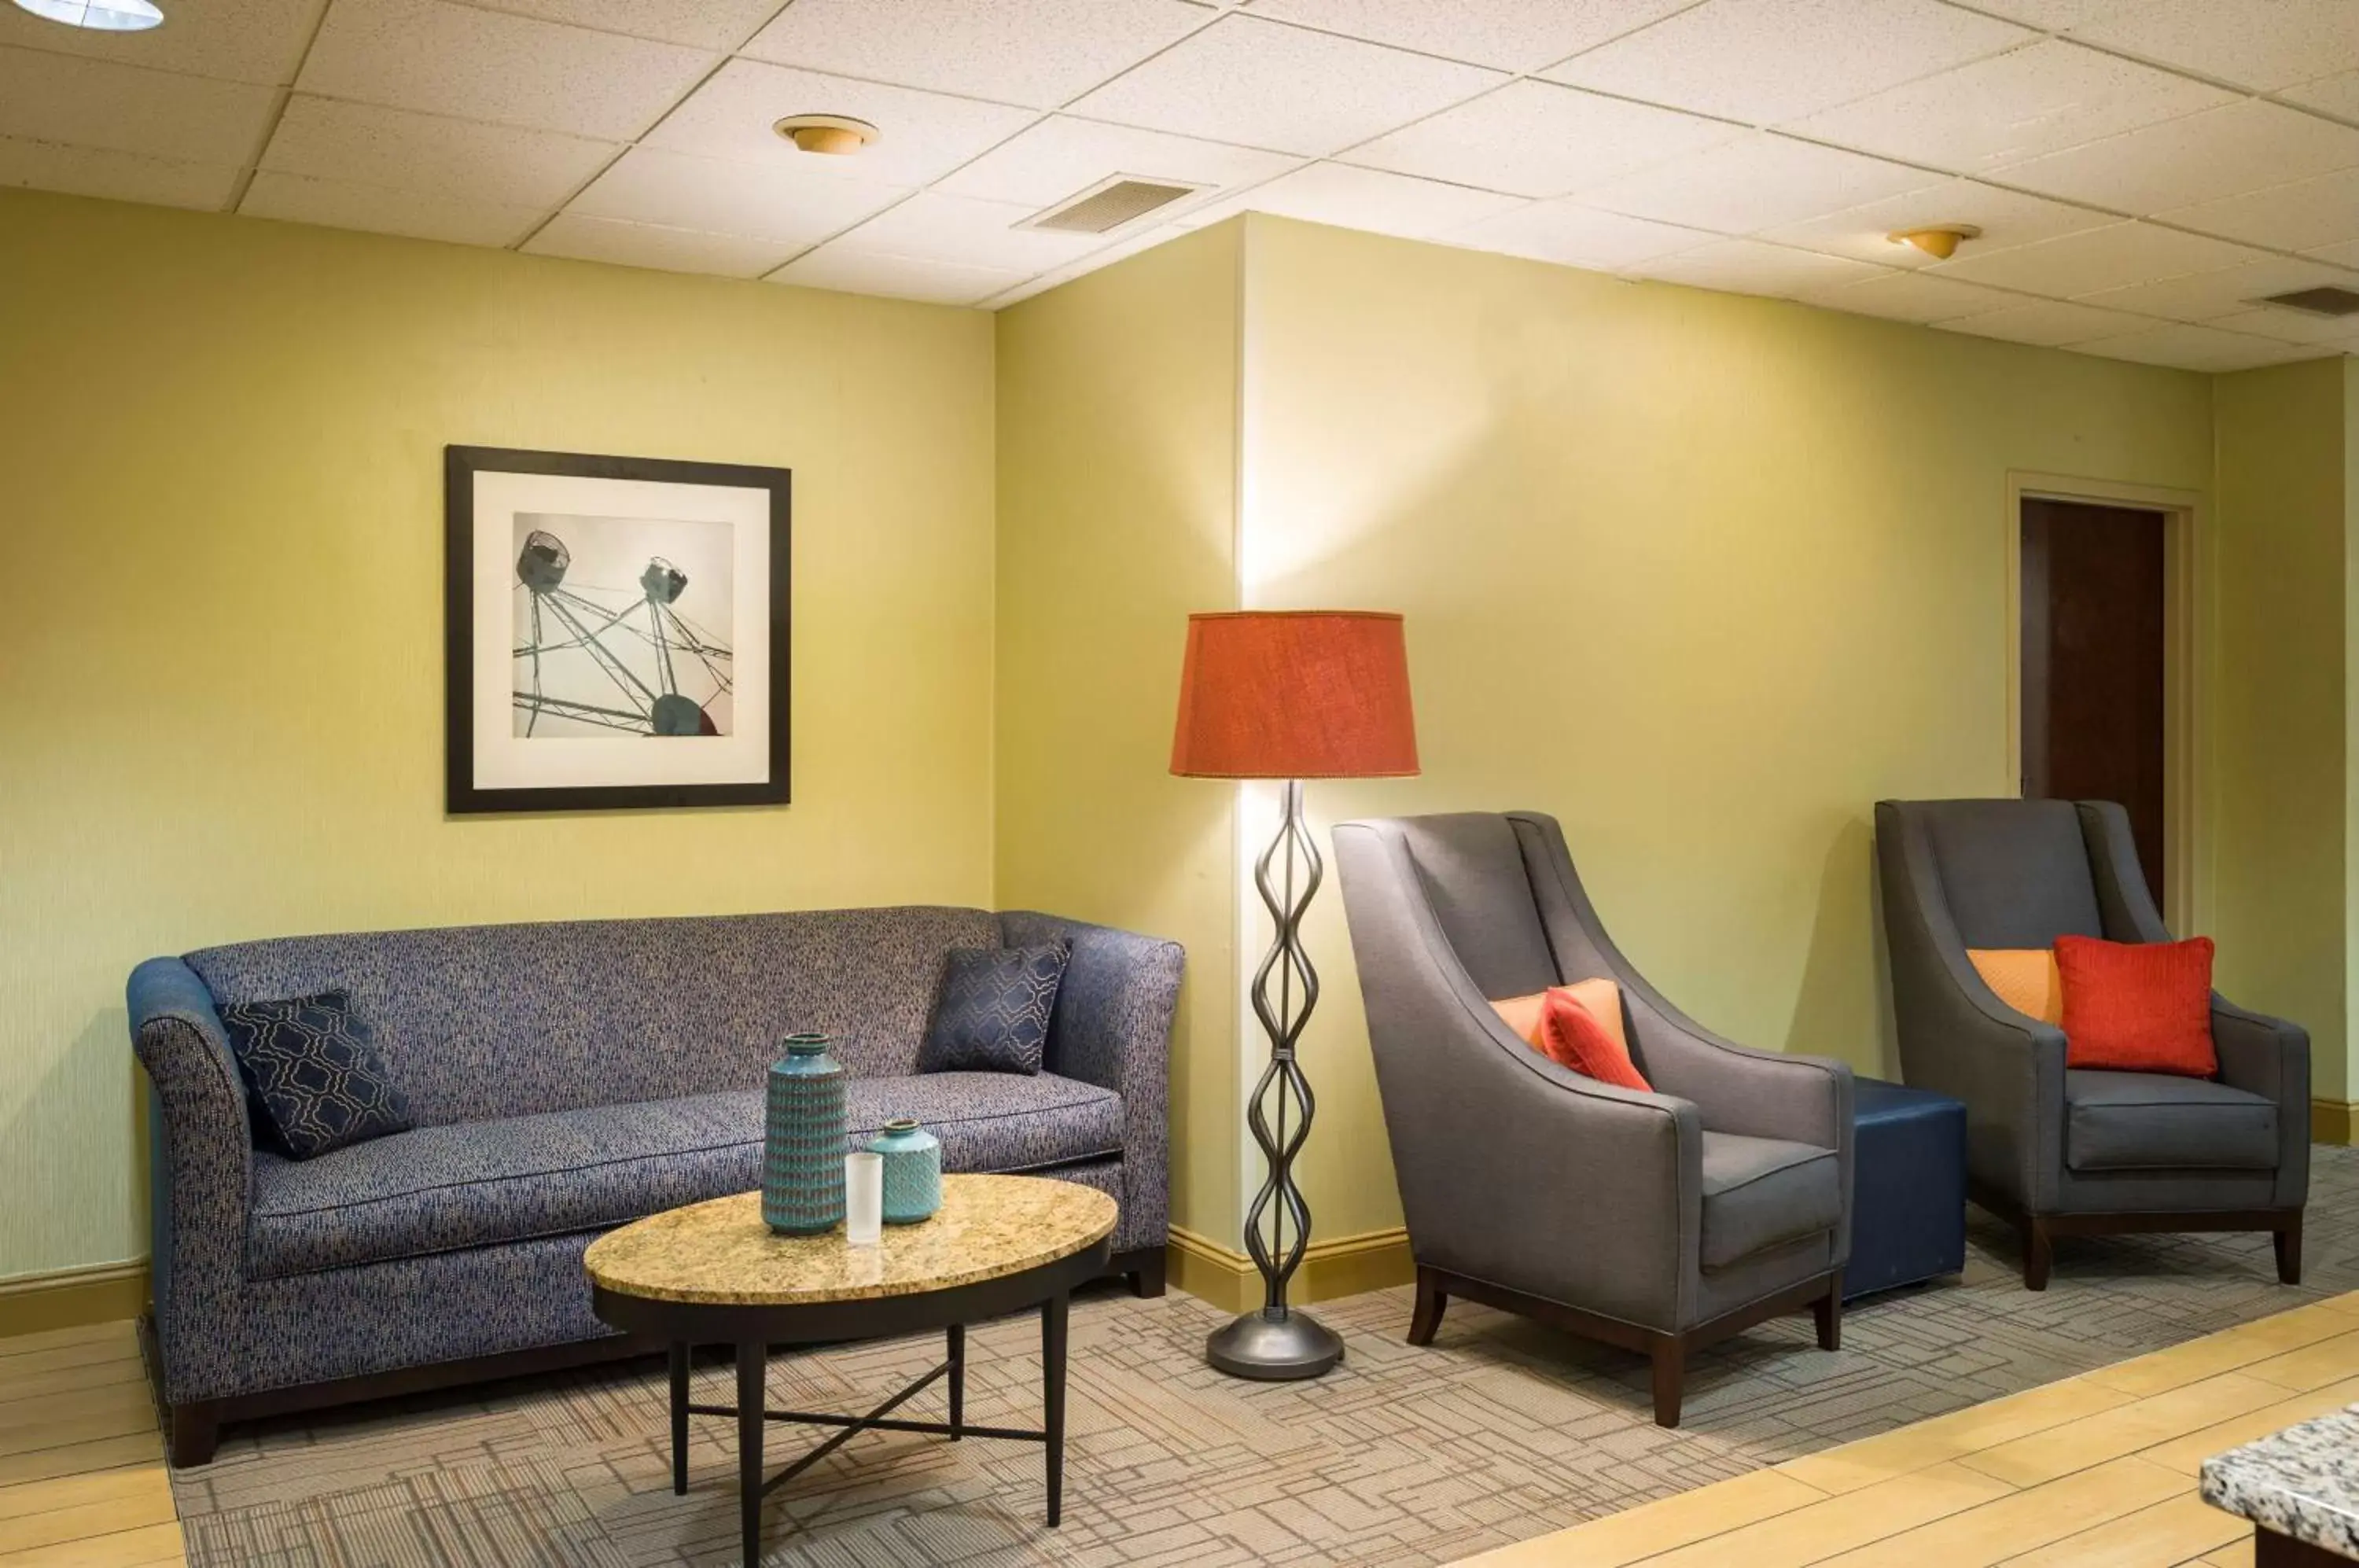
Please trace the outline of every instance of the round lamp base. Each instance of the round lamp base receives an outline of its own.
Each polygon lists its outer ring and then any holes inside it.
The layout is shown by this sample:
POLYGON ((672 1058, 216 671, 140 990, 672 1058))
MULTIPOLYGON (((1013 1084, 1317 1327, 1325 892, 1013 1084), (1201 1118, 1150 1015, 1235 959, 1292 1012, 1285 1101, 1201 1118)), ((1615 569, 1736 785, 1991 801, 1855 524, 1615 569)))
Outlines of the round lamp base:
POLYGON ((1303 1380, 1321 1377, 1343 1361, 1345 1346, 1339 1336, 1305 1312, 1290 1309, 1283 1316, 1271 1317, 1259 1311, 1243 1315, 1207 1337, 1207 1359, 1212 1366, 1231 1377, 1263 1381, 1303 1380))

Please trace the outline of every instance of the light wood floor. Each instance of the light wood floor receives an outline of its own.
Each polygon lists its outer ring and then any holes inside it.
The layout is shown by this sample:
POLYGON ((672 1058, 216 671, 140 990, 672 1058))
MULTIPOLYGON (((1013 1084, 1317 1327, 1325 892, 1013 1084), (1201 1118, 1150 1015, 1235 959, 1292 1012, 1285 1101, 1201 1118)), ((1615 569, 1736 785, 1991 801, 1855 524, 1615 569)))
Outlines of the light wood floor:
POLYGON ((1484 1568, 1680 1568, 1719 1563, 1739 1568, 1977 1568, 2004 1563, 2013 1568, 2252 1568, 2252 1527, 2203 1504, 2195 1491, 2204 1457, 2359 1400, 2359 1291, 2060 1382, 1735 1478, 1470 1560, 1484 1568))
POLYGON ((0 1568, 133 1568, 136 1565, 185 1563, 183 1542, 168 1486, 156 1413, 131 1323, 125 1322, 0 1339, 0 1568))

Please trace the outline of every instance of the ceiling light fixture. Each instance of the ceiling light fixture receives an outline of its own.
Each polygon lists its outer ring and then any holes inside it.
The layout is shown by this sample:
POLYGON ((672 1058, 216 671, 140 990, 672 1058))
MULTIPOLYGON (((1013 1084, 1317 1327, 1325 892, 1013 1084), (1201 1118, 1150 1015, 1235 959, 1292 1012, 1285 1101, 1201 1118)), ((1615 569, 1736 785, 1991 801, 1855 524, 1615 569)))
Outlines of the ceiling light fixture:
POLYGON ((1978 226, 1970 224, 1944 224, 1888 234, 1886 237, 1890 244, 1913 247, 1939 260, 1950 259, 1962 242, 1980 237, 1982 231, 1978 226))
POLYGON ((17 7, 34 16, 62 25, 93 30, 124 32, 147 30, 160 26, 165 19, 163 13, 148 0, 13 0, 17 7))
POLYGON ((830 114, 799 114, 782 118, 774 123, 774 131, 803 152, 836 156, 849 156, 881 138, 877 126, 859 119, 830 114))

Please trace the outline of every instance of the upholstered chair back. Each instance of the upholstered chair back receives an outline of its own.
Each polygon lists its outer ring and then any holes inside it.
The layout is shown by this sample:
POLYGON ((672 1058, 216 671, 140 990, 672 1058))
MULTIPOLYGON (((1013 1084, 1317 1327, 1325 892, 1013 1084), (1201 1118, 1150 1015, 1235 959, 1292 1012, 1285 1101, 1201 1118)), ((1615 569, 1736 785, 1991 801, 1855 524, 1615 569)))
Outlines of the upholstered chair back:
POLYGON ((1397 819, 1397 825, 1430 909, 1461 965, 1484 998, 1496 999, 1528 995, 1562 983, 1512 819, 1495 813, 1461 813, 1397 819))
POLYGON ((1972 949, 2049 948, 2060 935, 2107 936, 2079 809, 2071 801, 1990 799, 1908 802, 1899 807, 1911 831, 1921 831, 1939 877, 1940 893, 1963 946, 1972 949))

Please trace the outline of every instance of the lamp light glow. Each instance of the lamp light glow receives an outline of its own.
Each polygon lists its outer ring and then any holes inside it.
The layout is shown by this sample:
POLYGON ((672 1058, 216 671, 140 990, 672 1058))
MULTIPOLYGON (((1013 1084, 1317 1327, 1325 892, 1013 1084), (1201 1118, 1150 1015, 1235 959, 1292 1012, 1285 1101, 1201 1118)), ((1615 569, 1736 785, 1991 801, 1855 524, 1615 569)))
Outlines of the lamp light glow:
POLYGON ((148 0, 13 0, 20 10, 51 22, 89 30, 117 32, 145 31, 160 26, 165 19, 161 10, 148 0))

